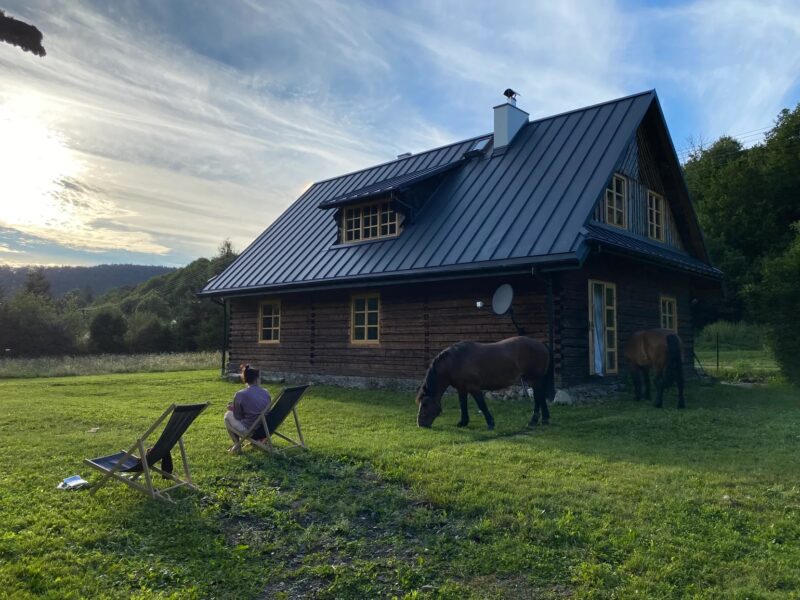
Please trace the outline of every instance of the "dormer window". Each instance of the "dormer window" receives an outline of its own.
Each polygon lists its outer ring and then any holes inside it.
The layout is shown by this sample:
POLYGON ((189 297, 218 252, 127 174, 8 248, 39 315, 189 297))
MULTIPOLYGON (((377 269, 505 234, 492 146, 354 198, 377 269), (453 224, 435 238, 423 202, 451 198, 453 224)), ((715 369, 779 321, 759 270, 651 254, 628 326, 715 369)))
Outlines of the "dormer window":
POLYGON ((392 209, 389 201, 380 201, 367 204, 344 207, 341 234, 341 243, 351 243, 368 240, 391 237, 395 237, 399 234, 400 222, 397 212, 392 209))
POLYGON ((606 223, 618 227, 625 229, 627 228, 627 214, 626 203, 627 197, 626 181, 624 177, 615 174, 605 193, 605 199, 606 223))

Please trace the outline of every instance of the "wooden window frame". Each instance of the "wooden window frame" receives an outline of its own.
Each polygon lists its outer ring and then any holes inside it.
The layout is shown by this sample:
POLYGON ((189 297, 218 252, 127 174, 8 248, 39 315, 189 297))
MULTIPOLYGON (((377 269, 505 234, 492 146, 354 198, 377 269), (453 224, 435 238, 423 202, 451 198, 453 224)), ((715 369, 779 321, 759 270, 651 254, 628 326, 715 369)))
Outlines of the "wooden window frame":
POLYGON ((666 213, 664 196, 651 190, 647 190, 647 210, 648 232, 648 237, 660 242, 665 242, 665 219, 666 213))
POLYGON ((379 293, 366 293, 364 294, 352 294, 350 300, 350 343, 356 345, 368 345, 372 346, 380 344, 381 312, 381 301, 379 293), (356 302, 362 299, 365 301, 364 320, 364 326, 356 326, 356 314, 363 311, 356 311, 356 302), (377 323, 374 325, 369 325, 368 320, 369 313, 377 313, 377 323), (370 299, 376 299, 378 305, 376 311, 370 311, 368 305, 370 299), (364 339, 356 339, 356 327, 364 327, 364 339), (368 330, 373 326, 376 330, 377 339, 368 339, 368 330))
POLYGON ((659 306, 660 324, 662 329, 668 329, 677 332, 678 328, 678 321, 677 300, 675 296, 661 294, 659 297, 659 306), (670 313, 665 312, 665 303, 671 303, 671 309, 670 313), (669 326, 669 322, 668 318, 672 320, 672 327, 669 326))
POLYGON ((627 180, 623 175, 615 174, 612 178, 610 186, 605 189, 604 196, 604 215, 606 224, 623 229, 628 229, 627 208, 627 203, 628 189, 627 180), (615 217, 620 212, 622 216, 622 224, 618 224, 615 217), (617 181, 621 182, 622 189, 621 193, 617 192, 616 185, 617 181), (609 218, 609 212, 611 216, 615 218, 609 218))
POLYGON ((397 237, 401 231, 401 222, 400 215, 391 206, 391 202, 387 199, 353 206, 343 207, 340 244, 351 244, 366 241, 370 241, 397 237))
POLYGON ((281 301, 278 299, 272 299, 270 300, 264 300, 259 302, 258 322, 258 344, 279 344, 280 342, 282 311, 281 301), (268 329, 264 327, 264 307, 268 305, 277 308, 277 315, 273 312, 271 315, 271 325, 268 329), (264 339, 263 336, 265 329, 277 332, 277 338, 264 339), (277 316, 277 326, 274 324, 277 316))
POLYGON ((603 286, 604 310, 604 332, 606 343, 604 362, 606 368, 605 375, 618 375, 619 357, 618 332, 617 289, 615 283, 601 280, 589 279, 588 284, 589 362, 589 375, 596 375, 594 363, 594 304, 593 287, 598 284, 603 286), (608 288, 613 290, 613 306, 609 307, 606 302, 608 288), (608 327, 608 309, 613 312, 613 326, 608 327), (608 346, 608 335, 609 331, 613 332, 613 348, 608 346), (609 355, 613 351, 613 365, 609 365, 609 355))

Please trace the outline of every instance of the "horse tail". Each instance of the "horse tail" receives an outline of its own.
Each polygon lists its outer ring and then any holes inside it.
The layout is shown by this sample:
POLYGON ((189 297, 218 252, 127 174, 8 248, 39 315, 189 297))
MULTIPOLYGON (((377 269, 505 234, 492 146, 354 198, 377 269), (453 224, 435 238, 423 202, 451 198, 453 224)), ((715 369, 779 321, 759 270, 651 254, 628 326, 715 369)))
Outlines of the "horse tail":
POLYGON ((548 368, 545 377, 545 398, 552 401, 555 397, 554 368, 555 359, 553 351, 548 346, 549 361, 548 368))
POLYGON ((679 337, 674 333, 668 335, 666 339, 667 347, 667 366, 665 375, 667 385, 673 381, 681 382, 683 378, 683 371, 681 347, 681 343, 679 337))

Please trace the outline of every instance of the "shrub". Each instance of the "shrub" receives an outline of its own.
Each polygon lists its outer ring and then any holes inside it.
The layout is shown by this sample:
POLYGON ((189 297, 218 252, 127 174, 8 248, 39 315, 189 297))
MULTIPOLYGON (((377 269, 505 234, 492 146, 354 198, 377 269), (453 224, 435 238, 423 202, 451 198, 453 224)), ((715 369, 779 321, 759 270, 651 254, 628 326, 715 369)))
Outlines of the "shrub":
POLYGON ((154 314, 145 312, 140 312, 138 311, 128 319, 125 340, 128 350, 133 353, 148 352, 165 352, 170 350, 172 346, 172 337, 169 327, 154 314))
POLYGON ((125 319, 119 314, 110 310, 102 310, 92 318, 89 329, 90 341, 90 346, 94 352, 101 353, 118 353, 125 351, 125 342, 124 338, 127 328, 125 319))
POLYGON ((75 338, 66 325, 61 321, 54 305, 48 296, 27 292, 20 292, 11 299, 0 304, 0 351, 5 356, 36 356, 70 354, 76 351, 75 338))
POLYGON ((764 267, 762 284, 751 292, 758 311, 764 321, 769 325, 769 342, 777 362, 788 379, 796 384, 800 384, 800 319, 798 313, 800 309, 800 222, 794 224, 795 237, 792 243, 784 253, 766 262, 764 267))

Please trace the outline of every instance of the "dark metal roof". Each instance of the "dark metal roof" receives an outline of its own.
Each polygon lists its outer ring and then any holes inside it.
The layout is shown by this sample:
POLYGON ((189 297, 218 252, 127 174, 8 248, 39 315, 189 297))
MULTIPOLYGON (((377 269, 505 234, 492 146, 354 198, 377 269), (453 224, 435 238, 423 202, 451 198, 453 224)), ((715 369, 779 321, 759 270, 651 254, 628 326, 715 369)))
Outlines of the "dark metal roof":
POLYGON ((238 257, 232 265, 206 285, 200 295, 225 295, 289 287, 326 284, 391 277, 421 276, 430 273, 463 272, 554 261, 577 261, 585 255, 586 236, 582 233, 594 206, 656 96, 650 91, 528 123, 503 154, 462 160, 463 156, 482 136, 314 184, 238 257), (425 172, 458 162, 439 184, 418 215, 398 237, 353 244, 337 244, 337 227, 329 212, 318 207, 382 185, 390 186, 401 177, 425 172))
POLYGON ((683 252, 679 252, 664 245, 621 230, 615 231, 613 227, 599 224, 590 224, 585 227, 585 239, 624 252, 694 272, 711 278, 718 279, 722 278, 722 272, 718 269, 699 260, 683 252))
POLYGON ((376 182, 324 201, 319 204, 319 208, 331 208, 347 204, 365 201, 380 196, 385 196, 392 192, 399 191, 460 166, 462 160, 454 160, 445 163, 414 171, 376 182))

